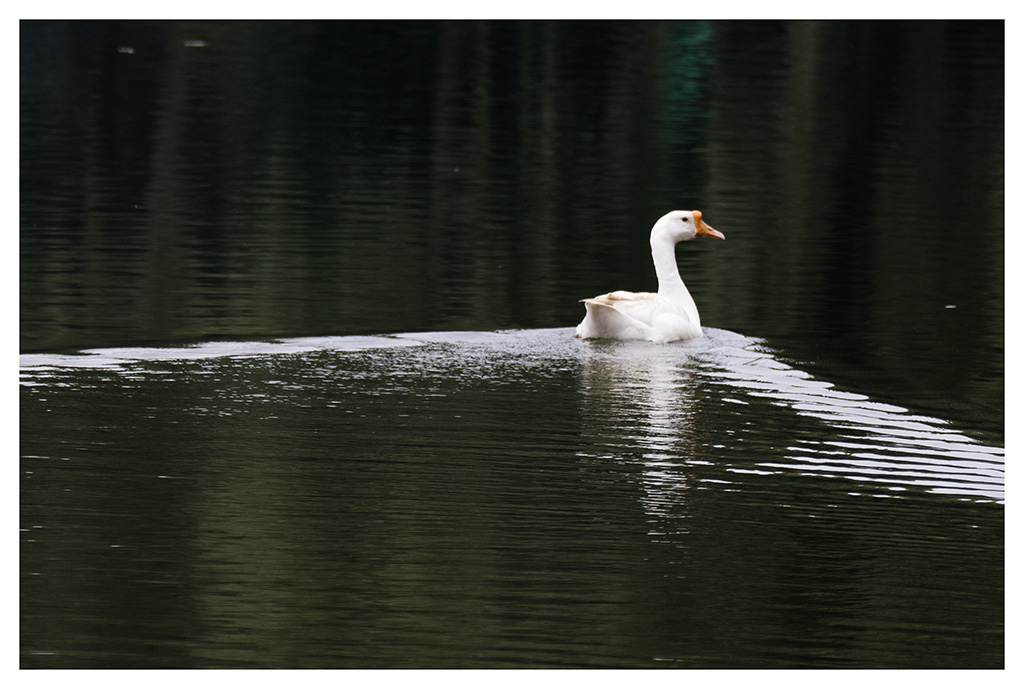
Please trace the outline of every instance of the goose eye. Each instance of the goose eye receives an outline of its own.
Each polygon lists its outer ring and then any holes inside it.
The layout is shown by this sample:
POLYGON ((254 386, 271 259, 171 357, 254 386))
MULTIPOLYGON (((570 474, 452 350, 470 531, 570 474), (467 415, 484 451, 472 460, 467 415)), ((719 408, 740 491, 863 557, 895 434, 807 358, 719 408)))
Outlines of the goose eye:
POLYGON ((684 223, 689 222, 689 219, 685 217, 683 217, 682 220, 684 223))

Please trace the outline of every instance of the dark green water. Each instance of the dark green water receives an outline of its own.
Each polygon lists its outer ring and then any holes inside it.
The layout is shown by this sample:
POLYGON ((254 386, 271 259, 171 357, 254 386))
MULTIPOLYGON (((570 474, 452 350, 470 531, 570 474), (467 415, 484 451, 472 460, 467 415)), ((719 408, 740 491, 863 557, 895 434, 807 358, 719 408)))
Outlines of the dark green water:
POLYGON ((439 23, 25 23, 21 27, 21 663, 23 667, 517 667, 837 668, 1003 667, 1003 27, 1001 23, 439 23), (679 268, 699 306, 708 337, 670 346, 573 340, 581 298, 614 289, 653 289, 647 234, 654 220, 670 208, 698 208, 728 240, 680 246, 679 268))

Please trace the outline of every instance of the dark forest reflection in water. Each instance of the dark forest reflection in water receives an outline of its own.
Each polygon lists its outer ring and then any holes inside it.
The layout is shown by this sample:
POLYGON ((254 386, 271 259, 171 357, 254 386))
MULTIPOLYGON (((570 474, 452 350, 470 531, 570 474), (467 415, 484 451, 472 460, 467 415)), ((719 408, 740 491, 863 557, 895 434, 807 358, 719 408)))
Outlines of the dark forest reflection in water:
POLYGON ((24 426, 23 540, 23 638, 26 666, 487 667, 987 667, 1001 665, 1003 451, 957 434, 948 424, 842 392, 778 361, 763 343, 720 330, 683 345, 579 342, 568 329, 498 333, 427 333, 388 337, 310 338, 168 349, 125 348, 22 357, 24 426), (126 639, 114 629, 143 622, 147 625, 126 639), (98 607, 110 631, 89 624, 98 607), (917 642, 920 632, 932 637, 926 651, 917 642))
POLYGON ((537 666, 992 667, 1002 664, 1003 223, 1003 23, 992 22, 23 22, 21 40, 22 625, 25 666, 537 666), (583 316, 578 299, 614 289, 653 288, 647 233, 657 216, 675 208, 699 208, 729 241, 681 248, 678 262, 711 337, 680 347, 575 342, 562 330, 583 316))

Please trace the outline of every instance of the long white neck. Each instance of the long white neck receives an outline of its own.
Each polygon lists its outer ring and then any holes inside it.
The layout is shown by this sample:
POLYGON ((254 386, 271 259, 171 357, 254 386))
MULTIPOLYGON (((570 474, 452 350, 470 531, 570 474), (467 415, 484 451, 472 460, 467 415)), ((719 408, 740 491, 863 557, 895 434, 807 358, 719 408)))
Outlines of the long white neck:
POLYGON ((652 234, 651 241, 652 255, 658 281, 658 294, 675 302, 681 310, 685 312, 691 322, 699 326, 699 315, 694 301, 680 277, 675 255, 675 243, 665 236, 652 234))

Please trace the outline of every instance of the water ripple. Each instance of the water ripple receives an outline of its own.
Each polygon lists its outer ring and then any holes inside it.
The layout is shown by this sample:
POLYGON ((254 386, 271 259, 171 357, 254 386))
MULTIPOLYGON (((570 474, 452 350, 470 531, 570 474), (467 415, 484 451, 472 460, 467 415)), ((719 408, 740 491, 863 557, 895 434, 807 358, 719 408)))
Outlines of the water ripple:
POLYGON ((768 399, 804 417, 820 420, 836 435, 822 440, 804 439, 786 449, 787 461, 760 462, 764 468, 844 476, 851 479, 889 485, 921 487, 931 491, 979 499, 1004 500, 1004 450, 978 442, 951 428, 945 420, 914 414, 898 406, 870 401, 866 396, 839 390, 779 361, 756 340, 742 338, 724 331, 713 331, 716 343, 705 360, 708 375, 729 386, 746 390, 750 396, 768 399))
POLYGON ((900 489, 911 487, 978 500, 1004 501, 1004 450, 975 441, 941 420, 839 389, 781 361, 762 341, 711 328, 704 339, 667 346, 644 343, 584 343, 574 339, 570 328, 496 332, 408 333, 388 336, 299 338, 262 342, 214 342, 182 347, 142 347, 89 350, 74 354, 30 354, 21 356, 22 383, 26 386, 60 383, 60 371, 109 368, 138 385, 145 375, 140 366, 179 361, 252 361, 261 371, 282 354, 307 357, 315 368, 288 381, 266 380, 262 394, 231 384, 233 404, 279 401, 328 380, 366 381, 360 395, 418 395, 424 398, 448 395, 450 385, 537 386, 576 371, 584 444, 577 456, 634 457, 644 465, 643 501, 653 514, 664 512, 663 505, 678 502, 680 490, 691 483, 686 474, 700 462, 728 463, 729 449, 747 443, 784 443, 754 463, 731 465, 732 472, 801 472, 900 489), (358 366, 314 360, 321 353, 369 357, 358 366), (764 402, 785 415, 780 417, 763 407, 764 402))

